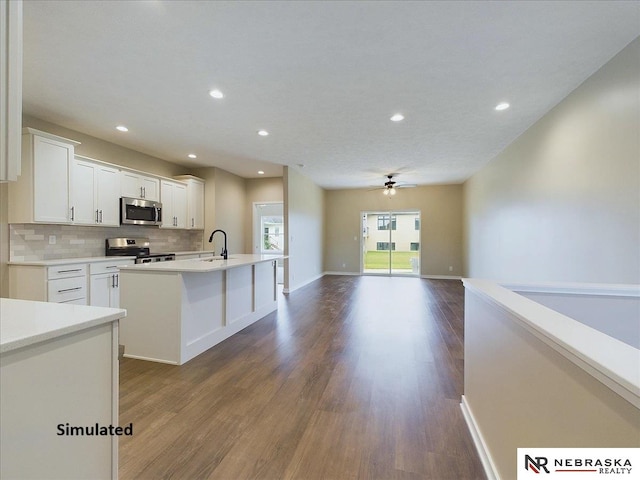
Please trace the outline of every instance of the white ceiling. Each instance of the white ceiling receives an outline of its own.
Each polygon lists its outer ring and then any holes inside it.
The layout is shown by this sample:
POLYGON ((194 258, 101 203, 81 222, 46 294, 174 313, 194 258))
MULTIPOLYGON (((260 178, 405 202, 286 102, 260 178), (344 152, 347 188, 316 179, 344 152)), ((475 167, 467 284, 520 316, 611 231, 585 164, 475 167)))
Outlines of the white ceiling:
POLYGON ((260 168, 269 176, 282 175, 282 165, 290 165, 326 189, 383 185, 385 173, 400 172, 398 180, 418 184, 460 183, 472 175, 640 33, 640 2, 586 1, 451 2, 173 1, 24 1, 24 111, 30 115, 185 166, 217 166, 244 177, 256 177, 260 168), (226 98, 216 101, 207 94, 214 86, 224 92, 226 98), (513 107, 497 113, 494 106, 505 99, 513 107), (397 111, 407 118, 397 124, 388 120, 397 111), (113 128, 120 123, 130 128, 124 135, 113 128), (193 151, 198 155, 197 164, 185 156, 193 151), (263 128, 271 132, 267 138, 255 134, 263 128))

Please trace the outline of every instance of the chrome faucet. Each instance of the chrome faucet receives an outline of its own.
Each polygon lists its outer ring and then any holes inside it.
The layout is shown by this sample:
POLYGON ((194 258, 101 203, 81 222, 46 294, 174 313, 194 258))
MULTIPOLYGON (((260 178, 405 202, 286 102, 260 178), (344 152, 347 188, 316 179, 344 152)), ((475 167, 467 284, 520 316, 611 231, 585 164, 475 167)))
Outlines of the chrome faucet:
POLYGON ((227 236, 226 232, 220 229, 217 229, 212 232, 210 237, 209 239, 209 243, 212 243, 213 239, 215 233, 220 232, 224 235, 224 247, 221 253, 221 254, 224 260, 228 259, 227 246, 227 236))

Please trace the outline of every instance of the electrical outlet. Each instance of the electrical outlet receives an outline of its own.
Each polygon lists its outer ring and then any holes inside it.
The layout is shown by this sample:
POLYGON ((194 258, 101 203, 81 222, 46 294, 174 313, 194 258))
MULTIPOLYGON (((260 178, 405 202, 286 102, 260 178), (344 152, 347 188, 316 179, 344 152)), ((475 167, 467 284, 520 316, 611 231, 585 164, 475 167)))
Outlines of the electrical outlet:
POLYGON ((342 265, 343 270, 345 267, 346 269, 346 265, 344 262, 342 265))
POLYGON ((449 270, 450 272, 453 271, 453 266, 449 266, 449 270))
POLYGON ((48 237, 49 243, 51 245, 55 245, 57 240, 56 239, 56 235, 49 235, 49 239, 48 237))

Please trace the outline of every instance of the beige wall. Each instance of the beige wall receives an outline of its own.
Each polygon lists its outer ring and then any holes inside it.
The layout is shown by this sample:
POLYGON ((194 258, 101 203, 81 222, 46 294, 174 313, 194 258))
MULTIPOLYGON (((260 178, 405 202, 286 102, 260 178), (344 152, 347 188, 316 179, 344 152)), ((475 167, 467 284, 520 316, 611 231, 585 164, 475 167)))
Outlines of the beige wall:
POLYGON ((640 39, 636 39, 508 147, 487 166, 464 183, 466 250, 469 276, 511 281, 540 282, 555 281, 609 283, 640 283, 640 76, 640 39))
POLYGON ((371 191, 359 189, 326 191, 325 243, 324 262, 324 270, 330 272, 358 273, 360 269, 360 216, 363 211, 415 210, 421 212, 421 274, 437 276, 462 276, 462 185, 442 185, 402 189, 393 197, 384 196, 380 190, 371 191))
POLYGON ((160 176, 171 177, 184 174, 193 174, 192 169, 154 157, 72 130, 24 114, 23 119, 23 127, 30 127, 67 138, 81 142, 75 149, 76 154, 134 169, 155 174, 160 176))
POLYGON ((288 167, 284 167, 284 208, 286 240, 285 245, 285 254, 290 257, 285 261, 284 284, 285 292, 290 292, 321 276, 323 272, 323 243, 324 197, 325 191, 303 175, 288 167))
POLYGON ((284 195, 283 190, 283 181, 282 177, 276 177, 272 178, 267 178, 247 179, 246 184, 245 228, 246 233, 245 240, 245 253, 253 253, 253 207, 254 203, 258 203, 283 202, 284 195))
POLYGON ((245 253, 245 238, 246 232, 244 214, 244 208, 246 201, 246 188, 245 179, 221 169, 214 167, 210 168, 200 168, 195 170, 195 175, 205 180, 205 213, 204 250, 214 248, 216 253, 220 253, 224 244, 222 234, 216 234, 213 244, 208 243, 209 235, 216 229, 223 229, 227 234, 227 246, 229 254, 238 253, 245 253))

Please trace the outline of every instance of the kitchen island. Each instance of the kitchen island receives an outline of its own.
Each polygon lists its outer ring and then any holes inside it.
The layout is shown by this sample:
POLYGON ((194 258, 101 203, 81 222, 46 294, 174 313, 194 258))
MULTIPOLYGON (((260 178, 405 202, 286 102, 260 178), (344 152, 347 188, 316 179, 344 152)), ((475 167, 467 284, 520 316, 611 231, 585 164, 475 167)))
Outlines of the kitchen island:
POLYGON ((118 439, 117 435, 68 435, 68 430, 99 425, 106 428, 118 426, 118 321, 127 314, 120 309, 8 299, 1 298, 0 303, 0 438, 0 478, 93 478, 98 479, 117 478, 118 439))
POLYGON ((125 266, 120 271, 120 297, 121 307, 127 309, 127 319, 120 324, 120 342, 125 345, 125 357, 181 365, 203 352, 277 309, 276 282, 276 264, 281 255, 234 254, 225 259, 214 257, 125 266))

